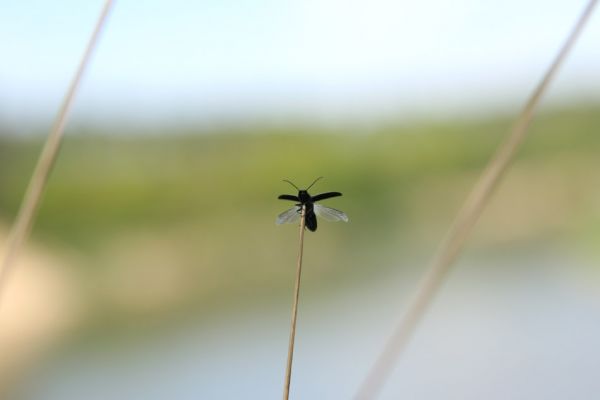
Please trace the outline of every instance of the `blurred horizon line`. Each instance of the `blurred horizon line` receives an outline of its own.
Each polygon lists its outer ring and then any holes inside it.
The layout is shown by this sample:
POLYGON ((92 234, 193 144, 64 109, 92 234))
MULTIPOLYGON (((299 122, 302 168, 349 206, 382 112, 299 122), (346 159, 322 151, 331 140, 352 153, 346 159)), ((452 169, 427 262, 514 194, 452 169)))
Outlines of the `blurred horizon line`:
MULTIPOLYGON (((197 133, 214 133, 226 130, 245 131, 252 131, 256 129, 310 127, 334 131, 343 129, 351 133, 369 133, 392 125, 433 125, 442 123, 473 122, 509 118, 522 103, 515 100, 506 99, 494 103, 462 104, 454 103, 452 107, 432 107, 428 109, 404 109, 399 105, 395 111, 391 109, 363 113, 341 112, 304 112, 288 110, 270 111, 235 112, 206 115, 192 115, 191 111, 182 110, 179 114, 163 115, 126 115, 118 112, 111 116, 94 115, 83 112, 73 114, 67 124, 66 132, 82 131, 120 135, 126 134, 141 135, 148 134, 152 135, 161 134, 165 129, 174 130, 180 133, 193 130, 197 133)), ((10 118, 0 112, 0 137, 29 136, 45 135, 53 122, 53 115, 37 115, 37 117, 10 118)), ((544 114, 600 107, 600 96, 591 92, 587 93, 573 93, 549 99, 540 107, 539 114, 544 114)))

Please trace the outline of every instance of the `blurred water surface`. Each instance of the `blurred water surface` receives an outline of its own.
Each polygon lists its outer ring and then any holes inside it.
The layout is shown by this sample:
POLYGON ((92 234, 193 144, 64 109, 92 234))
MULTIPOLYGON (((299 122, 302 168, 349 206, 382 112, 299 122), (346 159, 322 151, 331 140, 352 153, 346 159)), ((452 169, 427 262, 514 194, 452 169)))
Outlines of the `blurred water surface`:
MULTIPOLYGON (((461 263, 440 294, 390 381, 382 398, 439 399, 533 399, 593 398, 600 390, 597 372, 600 367, 600 352, 595 340, 600 334, 600 277, 596 268, 552 250, 538 249, 533 253, 492 259, 472 257, 461 263)), ((273 304, 247 308, 200 322, 191 322, 166 335, 154 339, 111 346, 94 347, 56 356, 32 373, 32 382, 21 389, 19 398, 34 400, 165 398, 190 399, 257 399, 278 398, 281 392, 289 321, 288 300, 273 304)), ((313 298, 304 295, 300 313, 292 390, 294 399, 342 399, 351 397, 406 302, 418 274, 408 273, 397 273, 385 280, 313 298)), ((312 265, 307 265, 305 274, 311 274, 312 265)))

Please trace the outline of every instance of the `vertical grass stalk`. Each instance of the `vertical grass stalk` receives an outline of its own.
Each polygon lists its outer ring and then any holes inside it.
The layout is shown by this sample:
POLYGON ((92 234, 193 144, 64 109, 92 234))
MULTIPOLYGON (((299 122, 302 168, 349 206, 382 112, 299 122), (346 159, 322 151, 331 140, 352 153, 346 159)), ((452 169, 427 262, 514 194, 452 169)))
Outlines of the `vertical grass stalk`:
POLYGON ((304 235, 305 227, 305 216, 306 206, 303 204, 301 211, 299 242, 299 251, 297 263, 297 268, 292 309, 292 313, 288 349, 287 362, 283 394, 283 399, 288 400, 290 388, 293 356, 295 339, 298 304, 300 287, 302 264, 304 235))

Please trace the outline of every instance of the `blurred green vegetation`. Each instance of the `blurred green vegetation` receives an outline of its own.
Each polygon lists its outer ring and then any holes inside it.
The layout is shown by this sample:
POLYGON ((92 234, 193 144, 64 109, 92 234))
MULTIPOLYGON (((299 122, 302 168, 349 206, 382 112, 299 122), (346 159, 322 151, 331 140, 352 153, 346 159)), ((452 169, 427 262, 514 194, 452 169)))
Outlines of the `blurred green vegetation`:
MULTIPOLYGON (((171 130, 163 135, 143 136, 135 132, 96 132, 82 129, 66 137, 33 231, 33 240, 70 255, 69 266, 82 282, 93 316, 91 326, 123 326, 189 312, 212 312, 242 298, 265 302, 290 290, 298 236, 294 226, 275 226, 274 217, 292 204, 275 199, 280 193, 295 193, 293 188, 280 180, 286 178, 303 187, 318 176, 326 176, 310 192, 337 190, 345 195, 326 204, 346 211, 352 221, 348 225, 323 222, 316 233, 307 235, 306 291, 322 291, 343 284, 386 274, 390 268, 420 266, 440 239, 464 197, 512 122, 507 118, 385 125, 369 133, 310 127, 259 127, 196 132, 171 130), (161 294, 162 279, 173 285, 174 293, 161 294), (151 274, 157 274, 159 282, 152 282, 151 274)), ((474 237, 475 246, 506 246, 553 239, 594 250, 600 233, 600 188, 596 171, 600 171, 600 107, 593 105, 546 111, 538 117, 514 167, 497 194, 498 200, 486 213, 474 237)), ((24 138, 0 137, 0 223, 7 227, 14 216, 41 146, 42 136, 24 138)))

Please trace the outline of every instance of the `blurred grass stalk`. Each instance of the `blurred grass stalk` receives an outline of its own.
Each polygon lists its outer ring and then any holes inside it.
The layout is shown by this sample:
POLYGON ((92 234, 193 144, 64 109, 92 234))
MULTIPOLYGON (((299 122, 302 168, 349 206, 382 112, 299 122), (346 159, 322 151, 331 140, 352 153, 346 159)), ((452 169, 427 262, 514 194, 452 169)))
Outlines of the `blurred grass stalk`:
POLYGON ((113 0, 107 0, 103 7, 87 46, 71 82, 53 125, 42 150, 16 217, 10 231, 4 255, 0 265, 0 306, 7 280, 12 267, 19 253, 21 247, 26 240, 32 226, 51 171, 55 163, 62 140, 67 119, 85 70, 90 60, 113 3, 113 0))
POLYGON ((305 222, 305 216, 306 206, 303 204, 301 211, 300 225, 299 242, 299 251, 297 265, 297 270, 294 291, 294 297, 292 307, 292 313, 288 351, 283 396, 283 400, 288 400, 290 388, 291 378, 292 364, 296 331, 296 327, 298 304, 300 287, 302 263, 305 222))
POLYGON ((413 334, 419 322, 423 317, 450 270, 453 263, 458 257, 469 235, 514 157, 526 135, 535 111, 551 82, 576 42, 596 5, 597 0, 590 0, 560 50, 530 97, 504 141, 498 148, 495 154, 489 162, 464 203, 431 262, 429 267, 405 313, 357 392, 355 399, 364 400, 377 398, 413 334))

